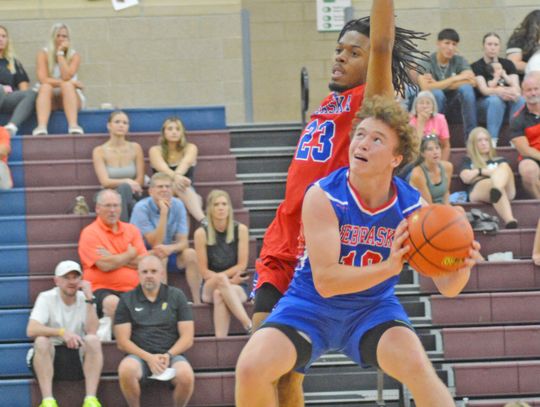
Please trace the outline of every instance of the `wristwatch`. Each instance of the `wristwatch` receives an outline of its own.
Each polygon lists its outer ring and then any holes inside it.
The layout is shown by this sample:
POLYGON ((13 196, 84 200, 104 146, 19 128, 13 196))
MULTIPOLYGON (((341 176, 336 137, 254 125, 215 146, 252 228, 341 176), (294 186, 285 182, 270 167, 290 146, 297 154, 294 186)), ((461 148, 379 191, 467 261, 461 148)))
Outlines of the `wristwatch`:
POLYGON ((90 298, 92 299, 85 299, 85 303, 90 304, 94 304, 95 302, 95 297, 90 298))

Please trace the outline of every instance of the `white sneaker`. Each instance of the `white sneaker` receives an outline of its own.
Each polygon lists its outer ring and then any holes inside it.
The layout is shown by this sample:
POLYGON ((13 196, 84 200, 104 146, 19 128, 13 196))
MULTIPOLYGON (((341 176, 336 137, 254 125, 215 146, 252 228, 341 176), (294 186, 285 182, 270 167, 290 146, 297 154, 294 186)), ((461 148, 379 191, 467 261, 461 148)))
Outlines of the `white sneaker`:
POLYGON ((8 124, 4 126, 7 131, 8 129, 8 133, 9 131, 11 137, 15 136, 17 134, 18 128, 17 126, 12 123, 8 123, 8 124))
POLYGON ((42 126, 37 126, 32 132, 32 136, 48 135, 48 133, 47 128, 42 126))
POLYGON ((70 135, 74 135, 76 134, 80 135, 84 134, 84 130, 79 126, 71 126, 73 127, 69 127, 68 132, 70 135))

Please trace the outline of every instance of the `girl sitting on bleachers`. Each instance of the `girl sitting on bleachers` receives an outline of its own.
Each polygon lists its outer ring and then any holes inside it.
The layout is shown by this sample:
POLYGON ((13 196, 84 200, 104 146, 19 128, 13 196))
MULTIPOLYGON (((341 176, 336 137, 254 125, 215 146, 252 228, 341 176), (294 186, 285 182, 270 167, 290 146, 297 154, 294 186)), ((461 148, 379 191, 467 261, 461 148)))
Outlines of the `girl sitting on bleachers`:
POLYGON ((150 148, 149 153, 150 164, 154 172, 162 172, 168 174, 173 180, 173 189, 176 196, 181 199, 191 216, 199 222, 203 221, 205 217, 202 207, 202 200, 193 187, 194 168, 196 164, 198 153, 198 149, 196 145, 187 141, 185 131, 185 127, 179 118, 174 117, 166 120, 163 124, 161 130, 161 136, 159 140, 159 144, 150 148))
POLYGON ((93 165, 100 185, 104 188, 116 189, 122 199, 122 210, 120 218, 122 222, 129 222, 131 211, 136 201, 142 197, 142 189, 144 181, 144 161, 142 148, 138 143, 128 141, 126 137, 129 130, 129 119, 126 113, 122 111, 115 111, 110 114, 107 125, 109 133, 109 140, 103 144, 94 148, 92 155, 93 165))
POLYGON ((32 135, 48 135, 47 128, 51 110, 63 109, 68 123, 68 134, 84 134, 83 130, 78 123, 78 111, 85 105, 85 98, 82 92, 83 84, 78 79, 77 75, 81 60, 80 54, 73 49, 69 27, 63 23, 55 23, 51 30, 51 36, 46 47, 38 51, 36 71, 38 82, 37 86, 38 94, 36 101, 37 127, 33 130, 32 135))
POLYGON ((504 222, 507 229, 515 229, 518 225, 517 221, 513 215, 510 201, 515 198, 516 192, 514 176, 512 169, 504 157, 497 157, 496 152, 491 142, 491 137, 486 128, 478 127, 471 131, 467 143, 467 155, 464 159, 459 176, 462 181, 469 186, 468 193, 470 202, 482 202, 491 203, 504 222))
POLYGON ((247 301, 249 293, 248 276, 247 272, 249 241, 248 228, 243 224, 234 221, 232 204, 228 193, 221 190, 212 190, 207 197, 207 213, 208 225, 198 228, 194 235, 194 244, 198 259, 203 281, 201 289, 201 302, 214 304, 214 310, 213 317, 216 337, 227 337, 229 329, 231 313, 237 318, 247 332, 251 332, 251 321, 242 304, 247 301))
POLYGON ((423 138, 420 147, 420 162, 413 168, 409 183, 414 187, 419 190, 423 198, 429 203, 449 204, 449 198, 450 184, 453 171, 453 167, 451 163, 442 159, 442 152, 440 140, 436 135, 430 135, 423 138))

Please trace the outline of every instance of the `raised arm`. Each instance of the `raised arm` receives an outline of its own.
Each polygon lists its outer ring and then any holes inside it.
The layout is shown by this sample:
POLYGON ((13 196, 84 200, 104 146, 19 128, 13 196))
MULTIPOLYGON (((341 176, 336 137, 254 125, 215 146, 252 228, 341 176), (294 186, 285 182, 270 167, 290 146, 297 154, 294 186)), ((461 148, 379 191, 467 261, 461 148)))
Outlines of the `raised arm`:
POLYGON ((392 53, 395 37, 395 27, 394 6, 392 0, 373 0, 370 21, 370 50, 367 73, 365 98, 375 95, 384 95, 389 97, 393 97, 395 92, 392 85, 392 53))

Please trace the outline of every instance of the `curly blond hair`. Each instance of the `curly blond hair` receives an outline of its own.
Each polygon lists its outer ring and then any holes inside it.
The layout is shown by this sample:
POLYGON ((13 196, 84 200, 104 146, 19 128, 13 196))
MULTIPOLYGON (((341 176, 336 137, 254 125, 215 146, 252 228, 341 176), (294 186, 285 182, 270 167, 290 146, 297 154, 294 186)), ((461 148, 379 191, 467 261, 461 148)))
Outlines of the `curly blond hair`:
POLYGON ((362 107, 356 115, 356 120, 352 128, 351 137, 354 135, 357 125, 363 120, 369 117, 382 121, 396 132, 398 136, 398 146, 395 152, 403 156, 403 159, 396 171, 408 164, 416 161, 419 153, 419 141, 412 126, 409 125, 409 115, 398 102, 390 98, 377 95, 363 101, 362 107))

